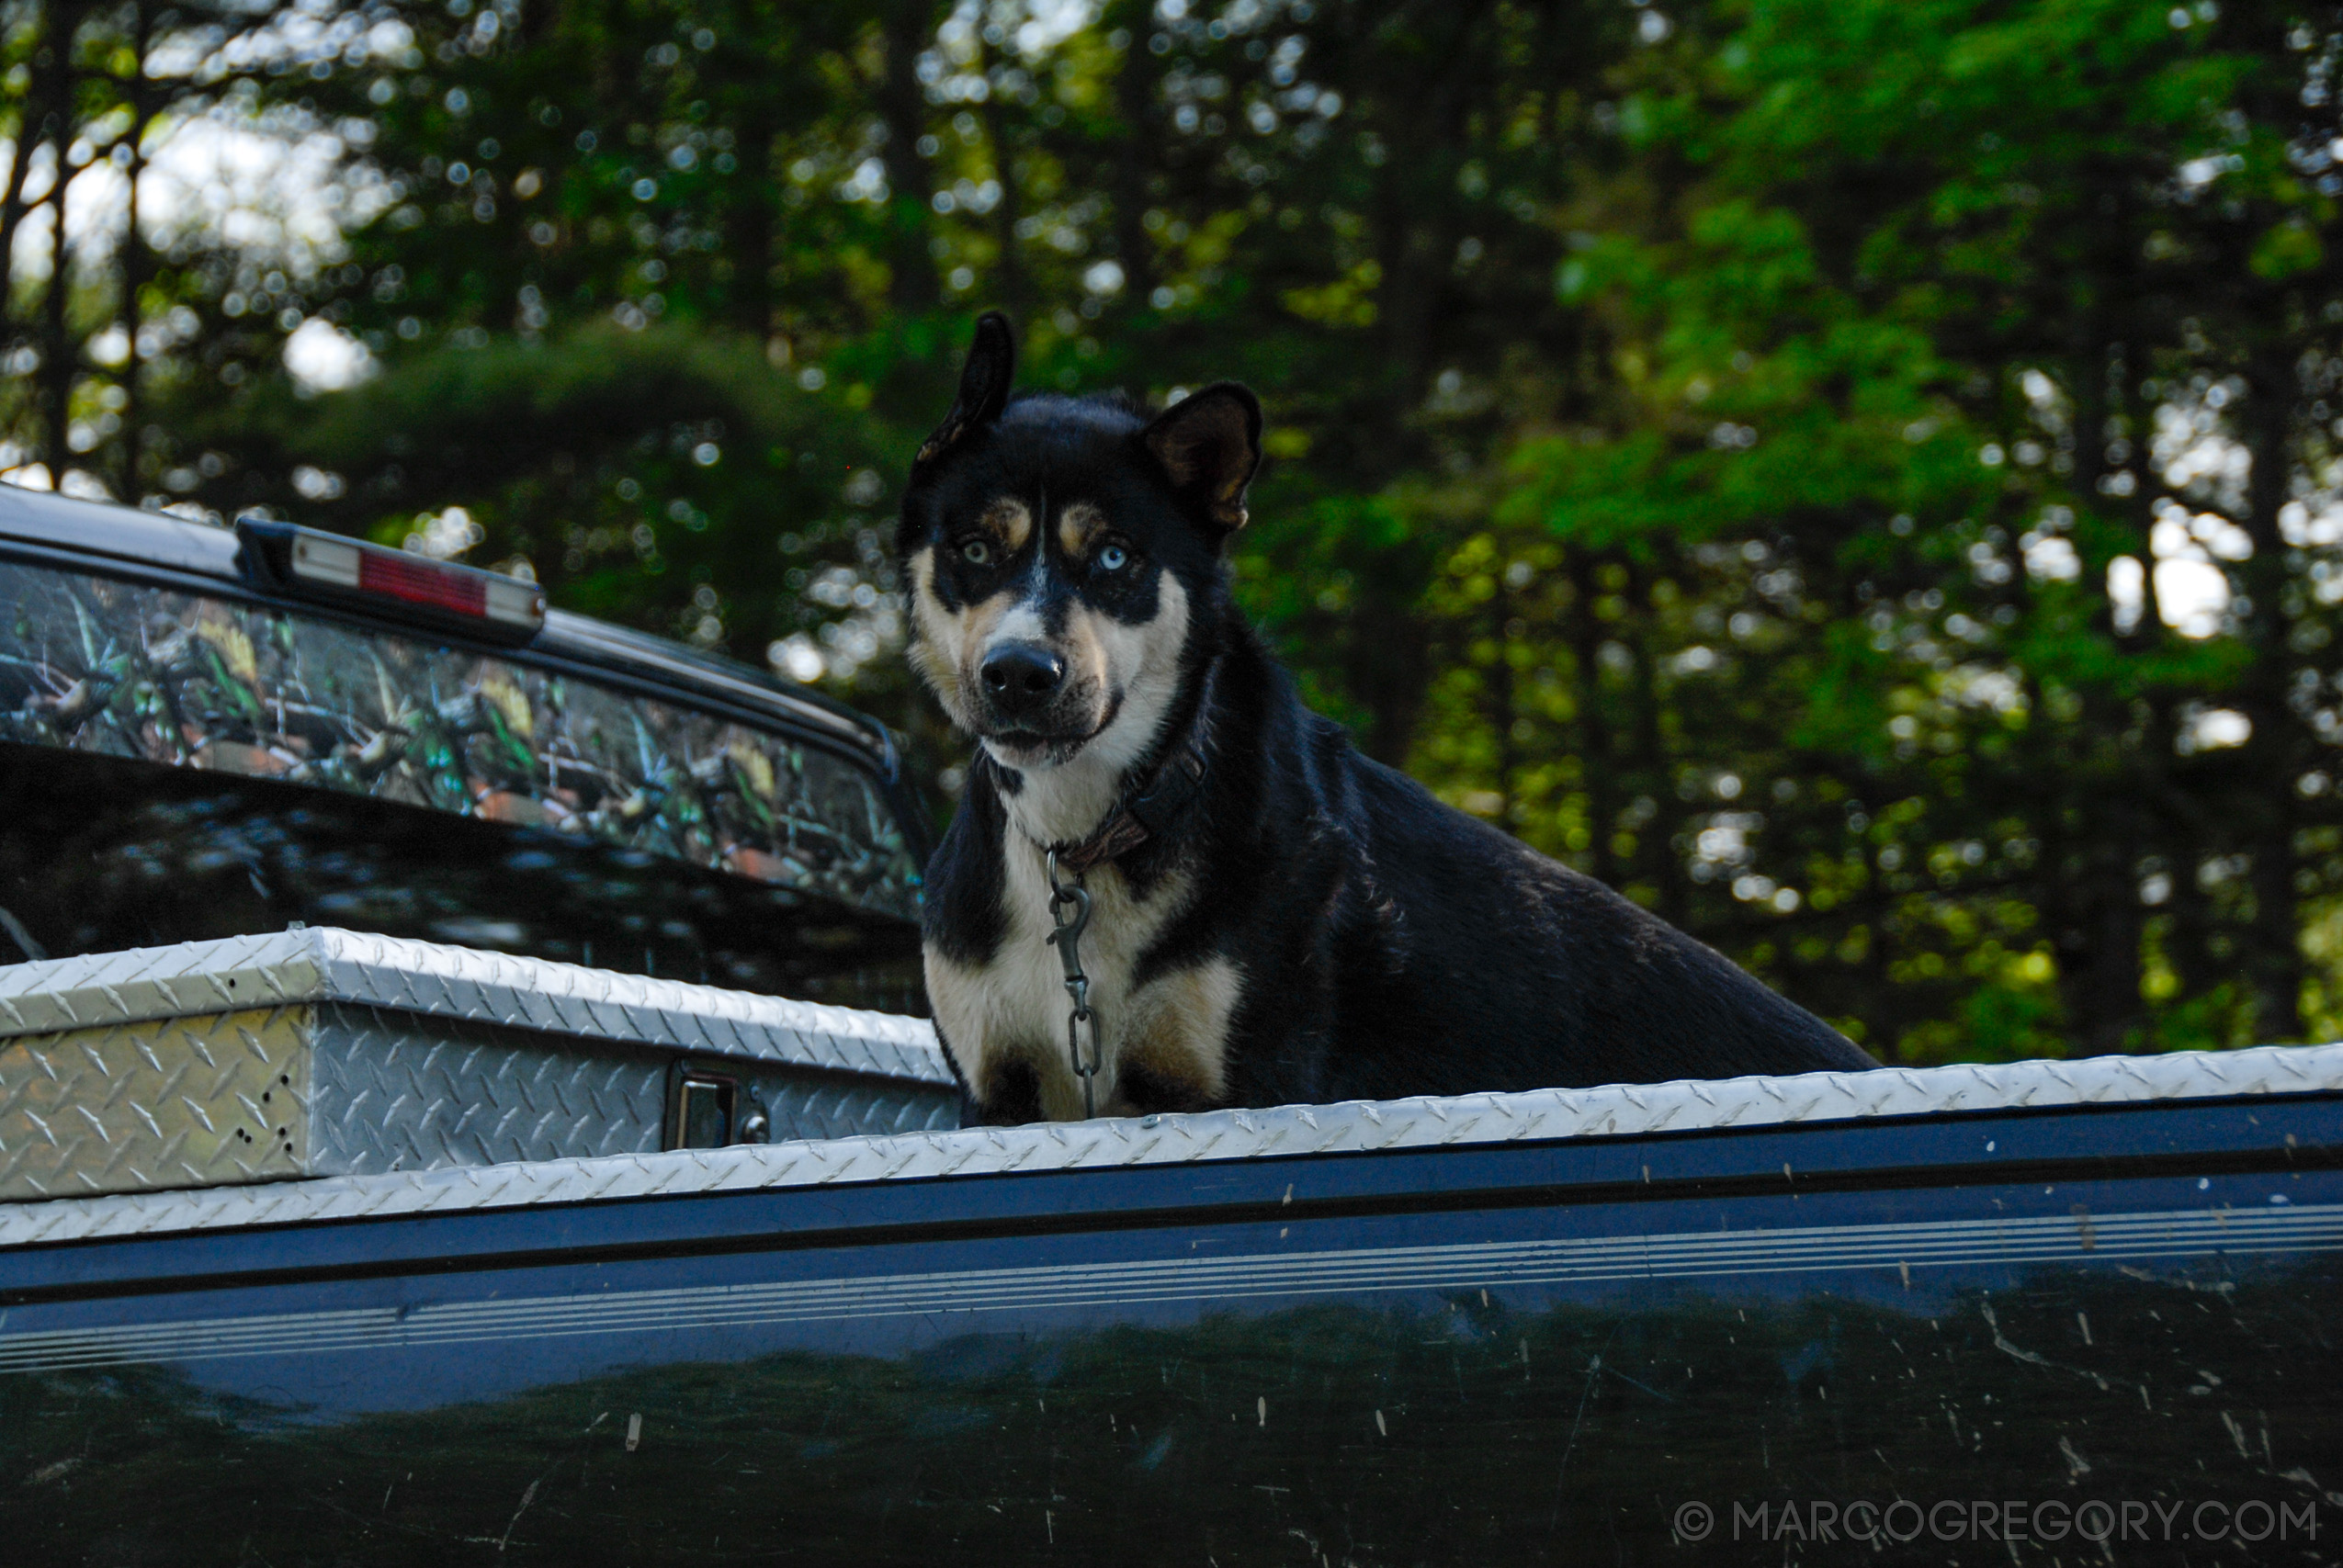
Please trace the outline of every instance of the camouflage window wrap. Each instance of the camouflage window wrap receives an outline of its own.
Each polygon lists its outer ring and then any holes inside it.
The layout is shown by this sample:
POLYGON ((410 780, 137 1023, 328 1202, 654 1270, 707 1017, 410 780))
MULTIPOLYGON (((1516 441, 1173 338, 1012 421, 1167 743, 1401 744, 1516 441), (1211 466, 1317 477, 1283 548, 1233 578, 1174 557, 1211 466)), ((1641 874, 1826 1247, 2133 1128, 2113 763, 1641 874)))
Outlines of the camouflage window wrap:
POLYGON ((483 653, 201 595, 0 561, 0 739, 291 783, 520 827, 538 828, 842 900, 877 912, 913 918, 920 878, 900 825, 871 778, 851 762, 764 730, 483 653))

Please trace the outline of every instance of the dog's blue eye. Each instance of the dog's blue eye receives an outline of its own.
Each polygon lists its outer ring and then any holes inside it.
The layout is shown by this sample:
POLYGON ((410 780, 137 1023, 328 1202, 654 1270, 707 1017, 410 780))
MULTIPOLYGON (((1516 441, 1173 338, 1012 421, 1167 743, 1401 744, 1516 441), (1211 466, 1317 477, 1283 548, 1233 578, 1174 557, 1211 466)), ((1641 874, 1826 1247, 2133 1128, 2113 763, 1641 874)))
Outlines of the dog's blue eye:
POLYGON ((1127 552, 1118 545, 1109 544, 1101 550, 1097 558, 1098 564, 1104 570, 1110 572, 1121 570, 1128 562, 1127 552))
POLYGON ((989 563, 992 558, 990 547, 985 541, 971 538, 960 547, 962 557, 970 564, 981 566, 989 563))

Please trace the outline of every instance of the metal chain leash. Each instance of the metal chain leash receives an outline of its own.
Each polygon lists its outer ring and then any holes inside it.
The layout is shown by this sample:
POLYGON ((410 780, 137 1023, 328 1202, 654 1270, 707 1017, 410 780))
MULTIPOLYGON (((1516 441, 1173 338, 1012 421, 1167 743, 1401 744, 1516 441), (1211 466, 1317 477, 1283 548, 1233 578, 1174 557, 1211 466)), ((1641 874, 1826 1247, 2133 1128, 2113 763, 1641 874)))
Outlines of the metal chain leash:
POLYGON ((1090 979, 1082 968, 1078 944, 1091 915, 1092 901, 1079 871, 1069 881, 1060 877, 1058 850, 1047 850, 1047 874, 1050 888, 1050 912, 1056 929, 1046 940, 1058 948, 1066 987, 1071 1002, 1068 1026, 1071 1068, 1081 1081, 1086 1117, 1095 1117, 1094 1080, 1101 1068, 1102 1058, 1096 1017, 1088 1001, 1090 979), (1086 1031, 1090 1045, 1086 1066, 1081 1040, 1086 1031))

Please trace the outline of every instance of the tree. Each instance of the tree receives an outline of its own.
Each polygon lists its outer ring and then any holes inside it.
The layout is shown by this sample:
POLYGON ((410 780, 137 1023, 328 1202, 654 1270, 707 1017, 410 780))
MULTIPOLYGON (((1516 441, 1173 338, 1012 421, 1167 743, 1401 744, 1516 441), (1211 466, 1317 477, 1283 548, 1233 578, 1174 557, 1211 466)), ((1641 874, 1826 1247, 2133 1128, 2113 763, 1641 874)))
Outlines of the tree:
POLYGON ((2343 18, 2259 0, 2161 9, 2110 0, 1734 0, 1604 9, 1491 0, 1105 0, 1094 16, 1012 0, 423 4, 315 0, 275 13, 20 0, 5 17, 0 252, 17 240, 4 433, 19 474, 221 518, 251 506, 537 576, 556 601, 821 681, 900 725, 948 791, 952 751, 895 659, 905 607, 879 538, 905 458, 944 404, 970 318, 997 302, 1017 314, 1031 383, 1164 397, 1224 375, 1251 380, 1271 410, 1270 458, 1236 562, 1240 590, 1323 705, 1375 753, 1726 948, 1885 1054, 1907 1061, 2295 1038, 2334 1017, 2343 931, 2334 607, 2342 597, 2334 91, 2343 18), (336 231, 254 239, 174 219, 156 162, 192 130, 323 159, 336 231), (55 167, 145 209, 87 232, 54 284, 39 244, 64 201, 55 167), (374 372, 338 390, 290 372, 305 345, 374 372))
MULTIPOLYGON (((1898 1055, 2101 1048, 2301 1036, 2303 896, 2324 892, 2322 728, 2326 572, 2308 519, 2323 503, 2315 393, 2335 350, 2322 232, 2334 212, 2314 181, 2335 128, 2303 117, 2329 69, 2319 35, 2275 11, 2210 28, 2121 6, 1731 8, 1628 82, 1619 123, 1643 152, 1614 199, 1651 217, 1565 266, 1561 286, 1614 312, 1624 403, 1607 431, 1525 443, 1509 514, 1681 594, 1702 567, 1747 563, 1737 594, 1724 646, 1647 614, 1619 665, 1689 708, 1667 672, 1740 687, 1684 750, 1752 762, 1676 795, 1581 784, 1605 842, 1628 806, 1672 818, 1676 843, 1771 935, 1695 897, 1695 929, 1745 931, 1742 950, 1898 1055), (2177 560, 2201 569, 2194 620, 2168 600, 2177 560), (1719 745, 1737 714, 1764 727, 1719 745)), ((1647 776, 1681 756, 1663 724, 1629 750, 1647 776)), ((1582 750, 1590 774, 1618 748, 1582 750)))

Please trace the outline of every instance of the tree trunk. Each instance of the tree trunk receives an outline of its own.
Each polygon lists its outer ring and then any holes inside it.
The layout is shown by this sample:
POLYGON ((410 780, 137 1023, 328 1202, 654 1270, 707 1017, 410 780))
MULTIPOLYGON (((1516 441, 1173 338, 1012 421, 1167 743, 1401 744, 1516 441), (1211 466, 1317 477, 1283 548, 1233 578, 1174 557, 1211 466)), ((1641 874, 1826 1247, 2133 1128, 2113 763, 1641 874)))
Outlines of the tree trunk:
POLYGON ((1600 562, 1574 552, 1569 570, 1574 590, 1569 626, 1575 671, 1576 731, 1590 834, 1589 873, 1610 886, 1618 879, 1611 845, 1619 813, 1614 750, 1602 713, 1600 649, 1604 632, 1594 609, 1600 593, 1600 562))
POLYGON ((1151 6, 1129 3, 1110 11, 1109 28, 1119 24, 1129 32, 1129 41, 1115 77, 1116 108, 1122 128, 1114 175, 1115 229, 1119 260, 1126 279, 1126 297, 1138 303, 1149 303, 1158 280, 1152 250, 1144 221, 1149 203, 1148 183, 1156 128, 1156 75, 1146 46, 1152 21, 1151 6))
POLYGON ((41 460, 48 465, 52 484, 62 485, 69 459, 70 400, 79 360, 76 344, 72 341, 68 313, 71 282, 69 258, 64 233, 66 181, 62 171, 49 199, 53 224, 52 267, 43 304, 41 337, 42 359, 37 380, 42 390, 41 460))
POLYGON ((773 265, 776 217, 771 194, 779 186, 779 172, 774 167, 778 131, 772 114, 752 109, 741 130, 741 176, 731 189, 725 217, 726 249, 732 265, 730 315, 740 329, 763 342, 773 330, 773 265))
POLYGON ((1511 635, 1507 629, 1513 617, 1512 594, 1501 583, 1490 602, 1490 631, 1496 658, 1488 676, 1488 720, 1494 729, 1496 782, 1501 803, 1498 820, 1509 831, 1518 832, 1515 785, 1521 768, 1520 750, 1512 732, 1519 718, 1516 676, 1511 659, 1511 635))
POLYGON ((1675 850, 1668 804, 1674 798, 1650 629, 1658 625, 1658 576, 1632 570, 1636 601, 1642 609, 1646 634, 1635 640, 1631 649, 1635 661, 1635 744, 1637 764, 1653 805, 1649 818, 1638 830, 1637 859, 1651 868, 1658 897, 1658 912, 1672 924, 1682 926, 1689 918, 1689 886, 1683 859, 1675 850))
MULTIPOLYGON (((2044 863, 2054 874, 2044 890, 2044 912, 2054 949, 2071 1055, 2080 1056, 2122 1053, 2134 1048, 2145 1021, 2141 963, 2145 919, 2126 844, 2127 834, 2140 826, 2124 790, 2083 791, 2057 825, 2059 843, 2046 834, 2044 863), (2077 818, 2088 819, 2082 832, 2076 834, 2077 818)), ((2096 770, 2084 768, 2079 777, 2097 776, 2096 770)))
POLYGON ((932 43, 937 20, 934 0, 895 0, 883 14, 880 25, 885 69, 875 98, 888 131, 881 153, 890 192, 887 212, 890 307, 899 313, 915 314, 934 310, 941 302, 940 284, 929 243, 929 220, 934 194, 927 161, 918 153, 917 141, 926 130, 927 109, 924 89, 916 73, 918 55, 932 43))
POLYGON ((991 215, 998 254, 994 276, 999 304, 1021 329, 1032 306, 1015 229, 1022 209, 1008 117, 1002 112, 999 95, 990 94, 980 107, 983 124, 1001 195, 991 215))
POLYGON ((86 7, 70 3, 58 5, 53 17, 53 40, 48 47, 49 112, 43 126, 55 153, 55 177, 45 201, 52 214, 52 269, 43 303, 40 333, 42 362, 36 380, 42 395, 40 458, 49 466, 52 483, 62 483, 69 458, 70 398, 80 355, 71 335, 69 315, 71 276, 65 230, 66 195, 74 172, 66 164, 66 152, 73 140, 71 111, 75 72, 72 51, 86 7))
POLYGON ((130 355, 120 381, 127 399, 121 411, 123 424, 119 448, 118 495, 127 502, 138 501, 141 484, 142 361, 138 347, 142 319, 141 293, 153 273, 152 257, 141 234, 139 187, 144 170, 143 139, 152 118, 153 96, 144 74, 145 57, 151 42, 153 0, 133 0, 132 75, 125 87, 132 121, 127 134, 131 154, 128 168, 127 220, 120 261, 120 299, 119 311, 130 341, 130 355))
POLYGON ((2239 778, 2252 782, 2241 797, 2239 841, 2249 858, 2253 908, 2244 953, 2246 976, 2253 995, 2257 1041, 2274 1043, 2302 1037, 2301 996, 2305 975, 2300 938, 2295 836, 2296 781, 2308 749, 2287 694, 2292 658, 2285 602, 2288 572, 2278 515, 2287 498, 2292 453, 2290 439, 2299 386, 2291 358, 2276 351, 2257 359, 2239 426, 2252 460, 2245 525, 2255 552, 2236 571, 2253 605, 2242 629, 2255 656, 2234 698, 2253 727, 2239 760, 2239 778))
POLYGON ((56 0, 42 0, 35 15, 40 41, 32 55, 33 73, 20 106, 19 120, 5 191, 0 193, 0 318, 13 318, 13 249, 22 220, 28 214, 22 192, 34 147, 53 133, 52 120, 63 98, 59 89, 60 67, 69 67, 69 50, 58 47, 60 18, 56 0))

